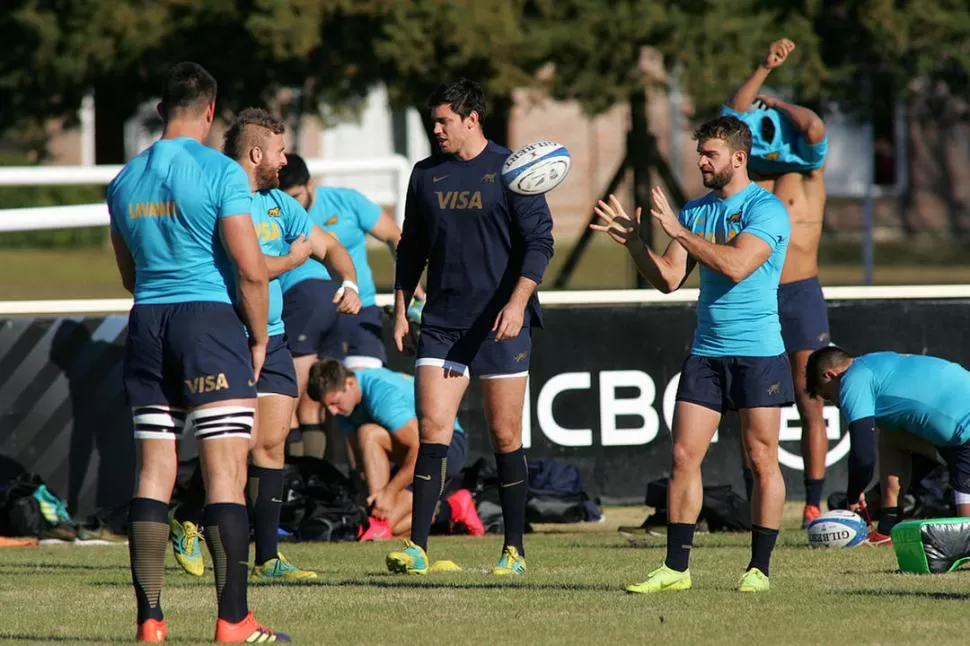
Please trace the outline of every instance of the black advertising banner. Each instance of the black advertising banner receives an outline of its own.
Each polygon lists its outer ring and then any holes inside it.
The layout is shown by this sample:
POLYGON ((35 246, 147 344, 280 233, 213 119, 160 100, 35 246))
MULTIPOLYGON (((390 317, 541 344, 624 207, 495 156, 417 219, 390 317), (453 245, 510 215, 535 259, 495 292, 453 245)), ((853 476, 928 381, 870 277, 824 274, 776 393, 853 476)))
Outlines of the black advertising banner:
MULTIPOLYGON (((686 303, 545 307, 545 328, 536 331, 523 439, 530 459, 551 458, 576 464, 588 492, 607 501, 642 502, 646 483, 670 472, 670 429, 679 372, 690 345, 694 326, 694 306, 686 303)), ((134 450, 121 376, 126 315, 104 317, 12 318, 0 321, 0 480, 19 465, 43 477, 80 514, 125 502, 132 495, 134 450)), ((889 350, 938 355, 970 366, 970 347, 961 334, 970 316, 970 300, 909 300, 838 300, 828 303, 833 341, 855 353, 889 350)), ((706 484, 729 484, 743 492, 737 415, 725 416, 703 466, 706 484)), ((799 417, 793 407, 782 412, 779 456, 791 500, 803 496, 799 417)), ((825 408, 829 440, 827 491, 844 490, 847 439, 836 408, 825 408)), ((471 459, 490 454, 479 389, 473 383, 459 415, 469 434, 471 459)), ((411 363, 391 350, 391 367, 411 372, 411 363)))

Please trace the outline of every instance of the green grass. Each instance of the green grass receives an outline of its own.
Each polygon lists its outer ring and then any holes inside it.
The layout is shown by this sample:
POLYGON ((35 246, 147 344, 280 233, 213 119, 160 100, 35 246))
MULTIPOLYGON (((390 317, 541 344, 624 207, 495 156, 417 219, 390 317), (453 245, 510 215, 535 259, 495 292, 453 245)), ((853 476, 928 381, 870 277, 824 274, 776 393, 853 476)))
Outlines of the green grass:
MULTIPOLYGON (((970 630, 970 573, 960 571, 938 576, 899 575, 891 547, 825 551, 808 549, 802 530, 784 530, 773 563, 771 592, 761 595, 742 595, 734 589, 749 555, 747 534, 698 536, 691 566, 695 588, 690 592, 642 596, 624 594, 622 586, 639 580, 662 560, 664 538, 650 538, 634 546, 615 531, 616 524, 640 523, 646 510, 642 508, 607 508, 608 524, 544 527, 527 538, 529 573, 516 580, 496 580, 485 573, 499 553, 499 538, 431 538, 434 557, 454 559, 466 568, 464 572, 407 578, 391 576, 383 568, 383 554, 396 544, 306 544, 286 546, 286 555, 299 564, 320 571, 320 579, 300 585, 254 585, 249 595, 258 617, 269 626, 290 631, 297 643, 310 644, 671 644, 815 644, 820 643, 965 644, 970 630)), ((134 606, 124 546, 0 548, 0 641, 114 643, 130 641, 134 633, 134 606)), ((210 570, 200 580, 180 572, 169 554, 163 596, 171 642, 189 643, 211 639, 216 606, 210 570)), ((799 509, 790 504, 789 522, 799 509)))
MULTIPOLYGON (((0 249, 0 300, 70 299, 127 297, 117 275, 112 252, 107 247, 72 250, 27 249, 0 249)), ((904 284, 955 284, 970 283, 970 264, 962 264, 949 246, 937 251, 884 244, 876 253, 881 263, 875 268, 874 283, 883 285, 904 284)), ((601 240, 593 243, 581 261, 569 285, 569 289, 620 289, 634 287, 634 270, 626 254, 617 245, 601 240)), ((862 266, 852 258, 858 257, 858 245, 840 244, 829 248, 821 263, 821 278, 824 285, 860 285, 863 280, 862 266)), ((370 251, 370 259, 379 291, 388 291, 393 283, 393 269, 390 254, 382 247, 370 251)), ((570 243, 560 242, 546 275, 546 289, 550 288, 569 252, 570 243)), ((688 281, 687 286, 696 288, 698 276, 696 271, 688 281)))

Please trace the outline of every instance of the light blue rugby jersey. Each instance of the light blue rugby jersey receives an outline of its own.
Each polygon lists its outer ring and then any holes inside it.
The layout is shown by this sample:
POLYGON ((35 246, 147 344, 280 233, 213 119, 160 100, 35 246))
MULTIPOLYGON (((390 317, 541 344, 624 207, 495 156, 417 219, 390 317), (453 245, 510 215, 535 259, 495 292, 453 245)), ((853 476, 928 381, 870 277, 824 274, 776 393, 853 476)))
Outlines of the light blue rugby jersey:
MULTIPOLYGON (((416 410, 413 377, 384 368, 371 368, 354 371, 362 392, 362 398, 360 403, 348 417, 336 416, 337 423, 345 432, 354 432, 362 425, 370 423, 376 424, 394 433, 416 417, 416 410)), ((463 429, 456 418, 454 430, 463 434, 463 429)))
MULTIPOLYGON (((376 301, 376 289, 367 257, 366 236, 376 225, 382 212, 381 207, 356 190, 344 188, 322 186, 316 188, 316 198, 310 210, 310 215, 314 223, 336 239, 348 252, 356 270, 360 301, 363 307, 374 305, 376 301)), ((302 266, 284 274, 282 282, 284 292, 301 281, 312 278, 330 279, 330 275, 322 265, 306 263, 302 266)))
POLYGON ((218 222, 221 218, 251 214, 252 199, 247 175, 240 165, 225 155, 190 138, 177 138, 158 141, 126 164, 108 186, 107 197, 111 228, 121 234, 135 263, 135 304, 150 304, 207 301, 231 303, 234 280, 230 261, 220 238, 218 222))
MULTIPOLYGON (((253 193, 252 218, 263 254, 270 256, 284 256, 288 253, 290 244, 301 236, 309 236, 314 224, 305 209, 294 199, 284 192, 276 188, 253 193)), ((284 324, 282 319, 283 295, 280 277, 269 280, 269 293, 268 334, 272 336, 284 334, 284 324)), ((320 264, 311 258, 303 264, 320 264)))
POLYGON ((937 357, 903 354, 892 352, 880 352, 858 356, 840 379, 839 406, 848 424, 871 416, 875 418, 877 427, 884 431, 899 431, 912 433, 938 447, 958 446, 970 442, 970 373, 960 365, 937 357))
POLYGON ((697 305, 697 325, 691 352, 695 355, 709 357, 732 356, 776 356, 785 353, 778 314, 777 292, 790 235, 790 224, 785 207, 774 195, 752 182, 744 189, 722 201, 712 192, 685 205, 679 216, 681 224, 697 235, 717 244, 726 244, 742 233, 755 235, 771 247, 770 257, 750 275, 738 283, 705 266, 700 266, 700 294, 697 305))

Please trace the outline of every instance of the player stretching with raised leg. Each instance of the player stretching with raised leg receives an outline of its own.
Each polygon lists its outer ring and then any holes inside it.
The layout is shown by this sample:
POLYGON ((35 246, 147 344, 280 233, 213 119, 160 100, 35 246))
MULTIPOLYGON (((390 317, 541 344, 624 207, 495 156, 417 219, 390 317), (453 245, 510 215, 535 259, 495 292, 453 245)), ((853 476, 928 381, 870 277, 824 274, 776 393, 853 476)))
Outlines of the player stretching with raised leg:
POLYGON ((536 289, 552 254, 552 220, 545 197, 521 197, 502 188, 501 168, 510 151, 486 139, 480 124, 485 115, 485 95, 479 83, 461 79, 439 87, 429 99, 439 153, 419 162, 412 171, 407 196, 403 233, 398 249, 393 339, 402 351, 409 331, 407 309, 422 272, 427 264, 427 296, 416 362, 416 400, 421 443, 414 471, 411 537, 402 550, 387 554, 386 563, 392 572, 423 574, 428 571, 427 543, 429 530, 447 470, 446 458, 461 400, 473 375, 480 379, 484 409, 496 459, 506 537, 494 575, 523 574, 526 568, 523 543, 528 473, 521 442, 523 409, 531 349, 530 327, 541 325, 536 289))
POLYGON ((730 99, 721 114, 736 116, 749 125, 753 140, 749 169, 752 177, 759 185, 775 194, 785 206, 792 226, 790 242, 778 289, 778 306, 783 340, 791 362, 796 404, 802 424, 801 448, 804 464, 805 504, 802 521, 804 528, 820 514, 828 447, 822 400, 809 396, 806 387, 806 363, 813 350, 828 345, 830 339, 827 311, 818 277, 818 249, 821 236, 826 197, 823 168, 828 146, 824 123, 820 117, 810 109, 767 96, 758 96, 761 88, 771 71, 784 63, 796 46, 791 40, 782 39, 772 44, 764 61, 730 99))
POLYGON ((694 132, 703 184, 712 191, 702 198, 687 203, 677 218, 660 188, 653 189, 651 215, 672 240, 661 257, 643 244, 639 235, 640 207, 631 220, 613 195, 609 204, 600 201, 595 210, 605 223, 590 226, 626 246, 640 273, 665 294, 680 288, 695 263, 700 263, 701 283, 697 309, 697 325, 691 352, 684 362, 677 394, 673 425, 673 470, 668 492, 667 560, 642 583, 627 587, 628 592, 643 593, 689 589, 692 584, 688 564, 696 523, 702 504, 701 464, 725 410, 739 411, 742 437, 754 472, 752 556, 739 585, 740 592, 769 590, 769 559, 778 534, 785 497, 785 486, 777 459, 781 407, 792 404, 792 383, 777 316, 777 289, 791 228, 781 201, 748 179, 747 164, 752 135, 746 125, 734 117, 721 117, 704 123, 694 132))
POLYGON ((250 218, 252 200, 246 174, 236 162, 201 143, 208 135, 215 113, 216 81, 195 63, 180 63, 170 70, 158 109, 164 123, 162 138, 124 166, 107 190, 112 242, 124 286, 134 294, 125 353, 125 388, 132 410, 139 469, 136 492, 130 505, 128 528, 132 578, 137 601, 138 641, 164 642, 167 630, 161 606, 161 588, 168 534, 168 505, 177 476, 177 441, 184 427, 195 432, 207 491, 203 524, 213 561, 218 602, 216 642, 257 642, 290 641, 286 635, 268 630, 256 622, 247 605, 249 522, 245 501, 246 463, 256 404, 256 387, 267 351, 268 274, 250 218))
MULTIPOLYGON (((241 112, 225 133, 224 151, 240 163, 246 172, 253 195, 252 217, 269 272, 269 342, 265 364, 257 382, 258 401, 249 480, 250 501, 252 506, 255 549, 253 576, 266 579, 298 580, 317 577, 315 572, 300 569, 285 559, 278 551, 278 532, 283 490, 284 447, 298 393, 294 363, 287 345, 282 316, 283 296, 278 276, 304 262, 326 262, 331 272, 347 285, 354 286, 356 277, 351 258, 337 241, 315 226, 306 211, 292 198, 277 188, 279 171, 286 163, 284 148, 285 125, 263 109, 249 108, 241 112), (311 252, 314 259, 307 260, 307 252, 311 252)), ((336 295, 338 312, 354 314, 361 308, 354 288, 342 288, 336 295)))

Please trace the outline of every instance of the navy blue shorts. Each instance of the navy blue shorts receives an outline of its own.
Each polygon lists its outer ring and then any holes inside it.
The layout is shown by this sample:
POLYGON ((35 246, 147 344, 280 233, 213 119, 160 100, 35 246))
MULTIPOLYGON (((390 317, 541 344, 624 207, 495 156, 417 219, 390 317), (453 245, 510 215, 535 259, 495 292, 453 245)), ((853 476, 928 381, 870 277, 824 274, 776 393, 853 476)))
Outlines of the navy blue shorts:
MULTIPOLYGON (((357 315, 340 315, 343 337, 347 340, 346 357, 348 363, 352 363, 355 358, 363 358, 379 361, 381 365, 387 363, 387 356, 383 333, 383 312, 377 305, 362 307, 357 315)), ((372 360, 367 367, 380 367, 372 360)))
POLYGON ((818 278, 810 278, 780 285, 778 289, 778 310, 784 344, 788 353, 816 349, 828 346, 830 342, 830 331, 826 305, 818 278))
POLYGON ((258 380, 257 389, 259 395, 272 394, 279 394, 294 397, 299 396, 293 359, 284 334, 270 337, 265 361, 258 380))
POLYGON ((177 408, 191 408, 204 404, 232 399, 256 398, 256 388, 253 379, 252 360, 243 324, 232 305, 215 302, 187 302, 168 304, 140 304, 133 307, 129 316, 124 365, 124 383, 130 406, 166 405, 177 408))
POLYGON ((970 443, 957 446, 949 447, 938 447, 938 452, 947 464, 950 480, 950 484, 955 491, 965 494, 970 494, 970 443))
POLYGON ((283 294, 283 320, 290 352, 295 357, 310 355, 316 355, 320 357, 342 359, 345 351, 345 343, 336 306, 332 301, 339 287, 333 280, 308 279, 298 283, 283 294))
POLYGON ((689 355, 683 365, 676 397, 676 401, 684 401, 700 405, 722 413, 742 409, 769 407, 786 407, 794 402, 794 394, 789 360, 786 353, 772 357, 705 357, 689 355))
POLYGON ((425 366, 443 367, 451 371, 481 378, 524 376, 528 374, 532 350, 531 329, 524 327, 516 338, 500 342, 495 340, 495 333, 488 329, 459 330, 422 326, 418 346, 416 367, 425 366))

